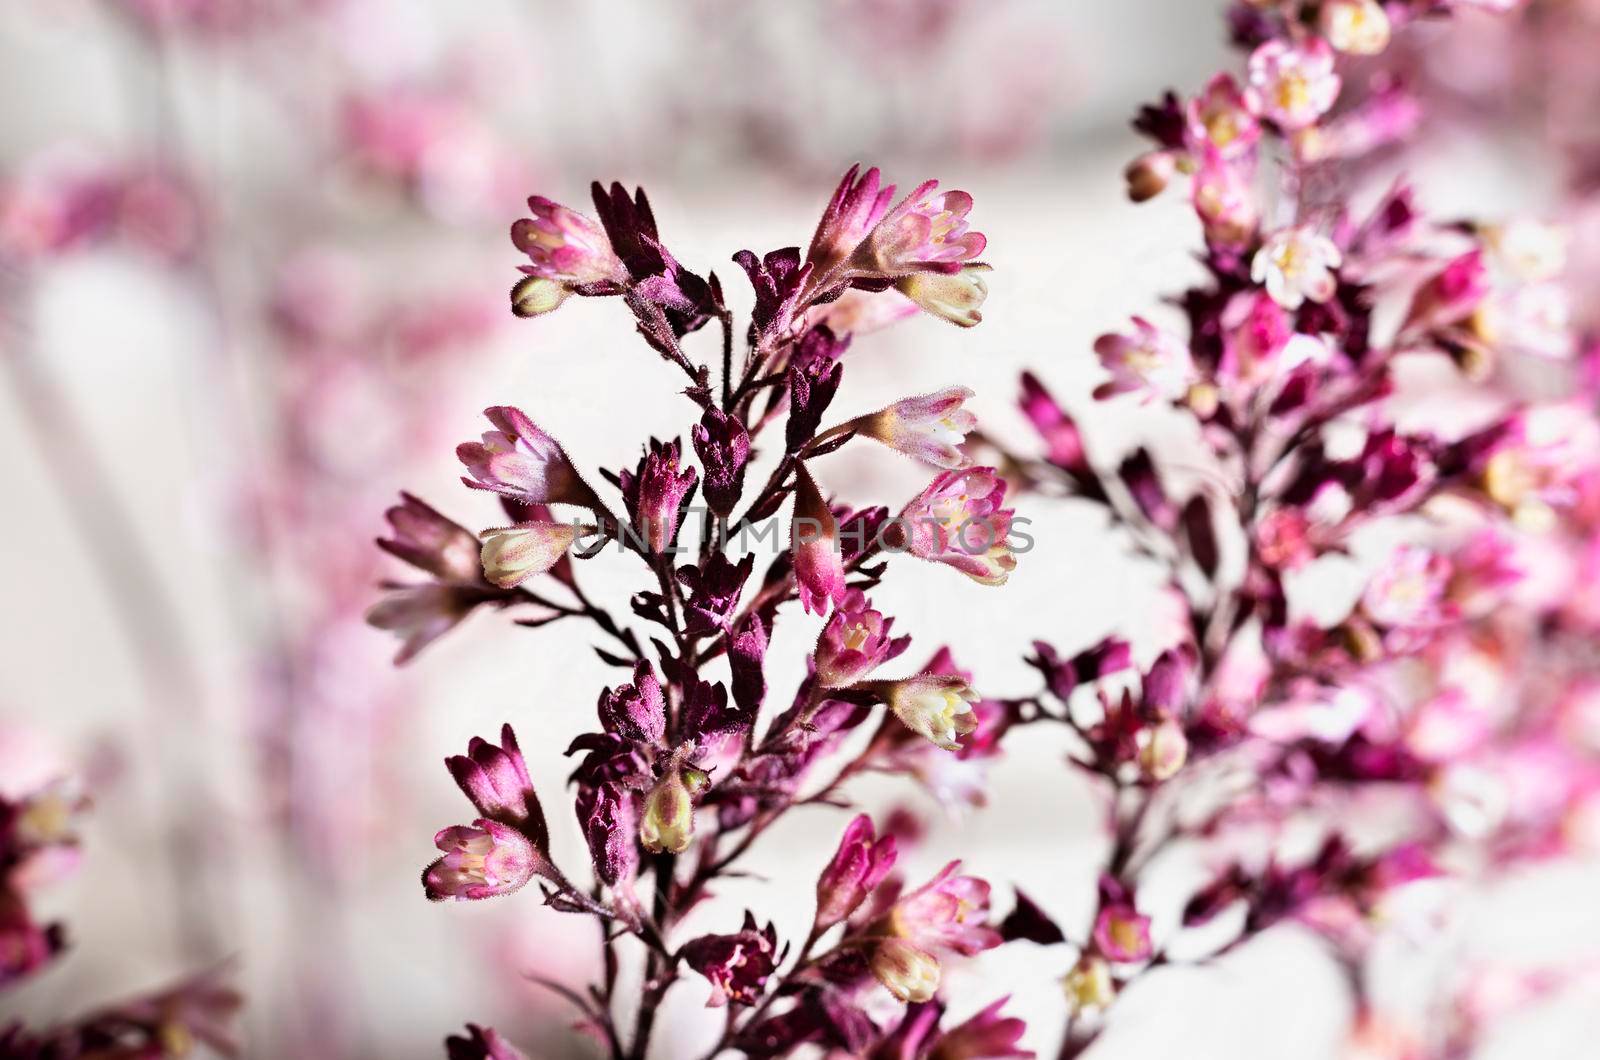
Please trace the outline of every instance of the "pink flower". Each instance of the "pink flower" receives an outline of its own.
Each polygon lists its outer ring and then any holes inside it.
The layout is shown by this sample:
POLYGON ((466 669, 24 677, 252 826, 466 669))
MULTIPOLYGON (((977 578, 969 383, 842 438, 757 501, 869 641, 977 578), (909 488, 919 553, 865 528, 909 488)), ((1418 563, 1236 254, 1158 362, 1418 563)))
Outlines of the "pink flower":
POLYGON ((867 815, 862 814, 853 819, 845 831, 835 855, 818 877, 815 929, 821 931, 847 919, 886 877, 896 860, 896 844, 893 836, 876 837, 873 823, 867 815))
POLYGON ((927 271, 958 273, 962 264, 974 260, 983 250, 987 241, 981 233, 968 230, 967 217, 973 203, 971 196, 962 190, 935 194, 939 182, 930 180, 920 185, 874 225, 866 240, 856 248, 850 260, 851 268, 864 275, 892 277, 927 271))
POLYGON ((1430 331, 1460 323, 1475 312, 1488 294, 1491 286, 1481 249, 1474 249, 1449 262, 1442 270, 1423 283, 1414 295, 1401 329, 1430 331))
POLYGON ((1374 55, 1383 51, 1389 43, 1391 31, 1390 21, 1382 5, 1375 0, 1327 0, 1319 10, 1319 23, 1322 34, 1333 47, 1341 52, 1358 55, 1374 55))
POLYGON ((407 563, 432 575, 442 581, 468 584, 478 582, 480 574, 478 538, 467 529, 444 517, 430 506, 408 493, 401 492, 401 504, 387 509, 385 516, 392 529, 393 538, 377 540, 379 547, 407 563))
POLYGON ((1138 913, 1131 892, 1119 881, 1109 876, 1102 876, 1100 883, 1100 907, 1093 930, 1094 943, 1098 954, 1115 963, 1128 963, 1147 960, 1153 952, 1149 931, 1151 919, 1138 913))
POLYGON ((961 747, 960 739, 978 729, 979 720, 974 705, 981 699, 962 676, 950 674, 923 673, 899 680, 868 682, 856 687, 876 691, 883 695, 891 711, 906 727, 944 750, 957 752, 961 747))
POLYGON ((809 613, 826 614, 831 602, 842 600, 846 591, 842 552, 840 548, 837 521, 808 471, 801 465, 797 471, 796 497, 791 536, 795 576, 802 607, 809 613))
POLYGON ((937 956, 914 944, 893 937, 880 940, 873 949, 869 964, 872 975, 897 999, 904 1002, 916 1004, 930 1001, 936 993, 941 977, 941 968, 937 956))
POLYGON ((1298 309, 1306 299, 1316 302, 1326 302, 1336 292, 1337 280, 1331 271, 1342 264, 1342 254, 1332 241, 1304 225, 1280 230, 1269 236, 1252 260, 1251 277, 1255 283, 1264 283, 1271 298, 1286 309, 1298 309))
POLYGON ((1383 626, 1406 629, 1435 625, 1447 617, 1446 596, 1452 570, 1449 559, 1423 547, 1407 545, 1397 549, 1369 583, 1362 598, 1362 608, 1373 621, 1383 626))
POLYGON ((880 665, 900 654, 910 642, 910 636, 890 639, 890 630, 894 621, 872 608, 864 594, 858 590, 848 590, 821 633, 814 657, 816 678, 826 688, 843 688, 859 681, 880 665))
POLYGON ((398 634, 403 643, 394 661, 403 664, 413 658, 425 647, 454 627, 476 608, 493 598, 493 591, 486 586, 480 588, 450 584, 425 584, 421 585, 389 585, 386 595, 365 614, 366 622, 373 627, 398 634))
POLYGON ((1093 395, 1101 400, 1120 394, 1138 394, 1147 401, 1155 397, 1176 400, 1184 396, 1196 375, 1187 345, 1175 336, 1139 317, 1133 317, 1134 332, 1104 334, 1095 341, 1094 349, 1103 366, 1112 376, 1111 380, 1097 387, 1093 395))
POLYGON ((463 477, 463 482, 471 488, 491 491, 526 504, 564 503, 586 506, 594 505, 593 493, 581 479, 558 443, 539 428, 521 410, 508 406, 497 406, 485 410, 485 415, 496 429, 483 434, 481 442, 462 443, 456 450, 458 459, 467 467, 471 478, 463 477))
POLYGON ((903 399, 878 412, 857 418, 844 425, 863 436, 872 438, 904 454, 947 469, 959 469, 970 465, 971 461, 959 448, 977 425, 976 417, 961 406, 974 395, 969 388, 957 386, 927 395, 903 399))
POLYGON ((549 571, 558 564, 578 537, 579 529, 571 524, 535 520, 483 531, 481 554, 482 570, 488 581, 503 589, 513 588, 529 578, 549 571))
POLYGON ((1255 529, 1258 557, 1263 564, 1275 570, 1292 571, 1302 568, 1315 558, 1316 552, 1312 544, 1310 520, 1302 509, 1292 507, 1277 508, 1260 520, 1255 529))
POLYGON ((1249 154, 1255 147, 1261 136, 1259 120, 1260 100, 1254 89, 1240 87, 1231 74, 1219 73, 1209 82, 1204 91, 1188 103, 1186 139, 1191 151, 1199 152, 1210 146, 1222 159, 1232 162, 1249 154))
POLYGON ((712 991, 706 1007, 717 1008, 728 1004, 751 1005, 759 1000, 776 965, 777 934, 771 923, 759 931, 752 915, 747 910, 742 930, 732 935, 705 935, 683 945, 682 954, 686 964, 711 982, 712 991))
POLYGON ((1013 511, 1002 507, 1007 487, 993 468, 978 467, 942 473, 903 510, 893 529, 904 535, 909 551, 920 558, 949 565, 984 585, 1003 585, 1017 564, 1008 540, 1013 511))
POLYGON ((889 933, 927 951, 949 951, 970 956, 999 945, 1002 940, 999 932, 987 924, 991 886, 977 877, 956 875, 961 862, 952 861, 934 878, 920 888, 898 899, 886 916, 889 933))
POLYGON ((435 837, 435 845, 445 854, 424 870, 423 881, 426 895, 431 900, 478 900, 511 893, 521 888, 540 872, 544 859, 528 838, 515 829, 493 820, 480 819, 471 826, 454 826, 440 831, 435 837))
POLYGON ((1046 458, 1052 463, 1073 472, 1087 473, 1089 469, 1081 432, 1072 419, 1032 373, 1024 372, 1021 378, 1022 391, 1018 405, 1047 445, 1046 458))
POLYGON ((1020 1043, 1027 1030, 1026 1024, 1020 1018, 1000 1016, 1000 1012, 1010 997, 1002 997, 962 1023, 938 1036, 927 1055, 932 1060, 1029 1060, 1036 1055, 1031 1051, 1022 1049, 1020 1043))
POLYGON ((1341 81, 1334 69, 1334 52, 1322 38, 1311 38, 1303 43, 1292 43, 1281 40, 1271 40, 1259 46, 1249 59, 1249 81, 1261 96, 1263 114, 1288 131, 1301 129, 1314 123, 1332 107, 1339 94, 1341 81))
POLYGON ((529 316, 555 309, 573 289, 599 286, 614 287, 627 283, 629 277, 597 221, 540 196, 528 198, 528 206, 534 217, 520 219, 512 225, 511 234, 513 244, 530 258, 531 265, 518 267, 528 277, 519 284, 513 298, 520 306, 519 315, 529 316))

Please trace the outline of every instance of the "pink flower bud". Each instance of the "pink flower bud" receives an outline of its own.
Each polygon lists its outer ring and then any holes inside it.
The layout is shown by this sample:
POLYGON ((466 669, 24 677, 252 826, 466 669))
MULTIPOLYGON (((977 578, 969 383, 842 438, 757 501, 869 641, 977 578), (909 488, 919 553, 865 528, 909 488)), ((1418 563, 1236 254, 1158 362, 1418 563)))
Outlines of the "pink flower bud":
POLYGON ((819 932, 847 919, 882 881, 896 862, 895 838, 887 835, 878 840, 870 817, 863 814, 857 816, 846 829, 834 857, 820 875, 817 886, 817 910, 815 924, 819 932))
POLYGON ((791 529, 791 542, 796 583, 804 611, 820 614, 826 613, 831 603, 843 599, 845 592, 845 575, 836 519, 803 463, 797 470, 794 517, 791 529))
POLYGON ((379 547, 400 559, 442 581, 469 584, 479 581, 478 538, 467 529, 444 517, 430 506, 408 493, 401 493, 401 504, 387 509, 385 516, 393 533, 393 538, 377 540, 379 547))
POLYGON ((890 934, 931 950, 947 950, 970 956, 999 945, 1002 940, 999 932, 987 923, 990 901, 990 884, 976 877, 956 875, 961 862, 953 860, 939 874, 922 887, 899 898, 886 916, 890 934))
POLYGON ((974 395, 968 387, 951 387, 933 394, 903 399, 878 412, 849 421, 848 426, 863 436, 872 438, 902 453, 946 469, 959 469, 970 465, 971 461, 959 448, 977 424, 975 416, 961 406, 974 395))
POLYGON ((936 192, 938 182, 931 180, 923 183, 885 215, 873 228, 866 241, 855 250, 850 262, 852 268, 865 275, 896 276, 925 271, 958 272, 960 264, 976 258, 984 249, 987 239, 980 233, 968 230, 967 217, 973 203, 971 196, 963 191, 936 192))
POLYGON ((829 688, 843 688, 860 680, 878 666, 900 654, 910 642, 909 636, 891 639, 889 635, 893 620, 872 609, 866 597, 858 590, 849 590, 822 631, 815 653, 815 671, 818 682, 829 688))
POLYGON ((1134 332, 1101 335, 1095 342, 1094 350, 1111 379, 1094 390, 1096 399, 1104 399, 1120 394, 1137 394, 1147 401, 1153 398, 1176 400, 1184 396, 1197 376, 1187 345, 1175 336, 1139 317, 1133 317, 1134 332))
POLYGON ((1003 585, 1017 564, 1008 538, 1014 512, 1003 507, 1007 485, 994 468, 976 467, 943 473, 909 503, 891 529, 903 535, 910 552, 920 558, 949 565, 984 585, 1003 585))
POLYGON ((513 244, 529 257, 531 264, 522 268, 529 276, 555 282, 563 286, 580 286, 608 281, 620 283, 626 280, 626 273, 599 224, 592 219, 541 196, 533 196, 527 202, 533 217, 517 220, 510 231, 513 244))
POLYGON ((918 272, 896 280, 895 288, 923 310, 960 327, 973 327, 982 321, 981 309, 989 291, 983 275, 993 270, 988 264, 968 263, 957 272, 918 272))
POLYGON ((679 469, 681 446, 678 440, 663 444, 652 438, 649 449, 632 473, 624 471, 620 477, 621 490, 639 540, 653 553, 665 553, 676 538, 682 507, 695 486, 699 476, 693 467, 679 469))

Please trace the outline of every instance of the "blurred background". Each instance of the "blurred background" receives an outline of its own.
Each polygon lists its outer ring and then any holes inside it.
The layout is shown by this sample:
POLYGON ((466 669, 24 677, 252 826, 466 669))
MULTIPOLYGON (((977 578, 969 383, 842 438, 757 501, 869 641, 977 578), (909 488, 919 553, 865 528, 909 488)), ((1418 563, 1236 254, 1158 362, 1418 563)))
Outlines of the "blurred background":
MULTIPOLYGON (((371 544, 401 487, 475 528, 502 521, 493 502, 460 486, 453 445, 478 433, 485 405, 524 407, 586 468, 632 464, 641 437, 687 432, 671 368, 640 345, 614 302, 579 299, 548 319, 515 321, 505 305, 517 258, 505 232, 534 191, 585 210, 590 179, 644 184, 675 255, 724 278, 741 315, 749 302, 730 255, 805 242, 841 171, 862 159, 906 186, 930 176, 973 193, 995 271, 983 325, 964 333, 926 317, 858 341, 837 410, 848 414, 944 384, 970 385, 985 429, 1025 450, 1032 443, 1013 404, 1018 370, 1035 369, 1113 457, 1126 440, 1170 428, 1164 418, 1093 407, 1091 341, 1194 274, 1195 221, 1179 196, 1130 207, 1118 174, 1137 148, 1126 119, 1169 84, 1190 91, 1230 61, 1214 0, 829 0, 792 4, 708 0, 610 5, 513 0, 10 0, 0 7, 0 433, 6 518, 1 520, 0 791, 70 774, 87 789, 82 868, 45 902, 71 928, 69 956, 0 1001, 4 1014, 43 1023, 227 959, 243 987, 245 1056, 429 1057, 465 1019, 494 1024, 537 1056, 588 1055, 563 1028, 568 1014, 519 973, 583 977, 594 926, 518 898, 429 907, 416 880, 436 828, 460 816, 441 758, 511 719, 550 807, 557 860, 582 848, 559 791, 566 747, 610 677, 578 627, 532 633, 483 614, 398 671, 391 639, 361 620, 390 564, 371 544)), ((991 696, 1032 691, 1022 656, 1039 636, 1069 651, 1116 630, 1143 644, 1157 639, 1160 575, 1130 560, 1091 509, 1034 501, 1037 547, 999 592, 925 570, 892 573, 875 598, 924 658, 946 643, 991 696)), ((1494 137, 1438 119, 1420 184, 1430 205, 1550 210, 1564 193, 1559 165, 1594 114, 1589 86, 1535 83, 1543 64, 1504 30, 1467 21, 1411 60, 1438 99, 1505 118, 1494 137)), ((1173 973, 1130 1000, 1104 1050, 1130 1056, 1333 1057, 1347 1017, 1336 971, 1289 931, 1254 946, 1219 974, 1173 973)), ((1100 809, 1047 737, 1017 748, 991 779, 988 807, 952 816, 900 780, 860 786, 868 808, 906 808, 931 824, 909 861, 915 878, 960 855, 1003 896, 1014 880, 1067 917, 1091 909, 1100 809)), ((734 894, 791 936, 809 922, 811 884, 845 817, 803 810, 751 860, 770 880, 734 894)), ((973 1008, 1008 991, 1044 1053, 1061 1027, 1060 955, 1009 946, 957 970, 973 1008)), ((1479 943, 1577 949, 1596 934, 1592 909, 1523 898, 1479 943)), ((919 471, 878 452, 841 455, 828 484, 850 502, 892 502, 920 488, 919 471)), ((1591 1056, 1597 1017, 1573 1005, 1523 1027, 1504 1055, 1591 1056)), ((663 1015, 674 1057, 710 1041, 698 989, 681 989, 663 1015)), ((797 682, 816 621, 780 627, 775 687, 797 682)), ((594 568, 594 590, 620 602, 627 585, 594 568)), ((1568 897, 1592 877, 1538 883, 1568 897)))

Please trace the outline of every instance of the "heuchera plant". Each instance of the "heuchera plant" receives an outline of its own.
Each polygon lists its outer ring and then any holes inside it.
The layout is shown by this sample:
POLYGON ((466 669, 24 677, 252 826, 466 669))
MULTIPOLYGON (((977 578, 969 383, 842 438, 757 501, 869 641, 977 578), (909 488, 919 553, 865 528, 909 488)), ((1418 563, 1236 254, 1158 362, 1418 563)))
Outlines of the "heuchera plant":
POLYGON ((1022 487, 1099 504, 1143 558, 1166 569, 1178 627, 1138 666, 1130 643, 1114 637, 1069 655, 1040 642, 1029 660, 1043 679, 1039 693, 1004 702, 1009 726, 1053 722, 1071 733, 1071 761, 1104 792, 1107 840, 1095 911, 1086 924, 1056 924, 1050 896, 1023 897, 1001 929, 1007 938, 1063 945, 1068 1015, 1060 1056, 1079 1056, 1097 1042, 1124 988, 1162 965, 1209 963, 1281 923, 1298 922, 1324 937, 1356 994, 1352 1055, 1411 1059, 1465 1057, 1494 1017, 1590 970, 1461 968, 1421 1012, 1386 1005, 1369 978, 1392 892, 1419 879, 1499 880, 1530 861, 1593 847, 1600 783, 1594 735, 1593 591, 1600 471, 1592 349, 1567 330, 1560 231, 1537 223, 1428 218, 1408 184, 1395 184, 1372 208, 1353 207, 1372 150, 1407 138, 1421 107, 1375 59, 1407 23, 1465 7, 1513 8, 1515 3, 1327 1, 1237 4, 1229 15, 1233 40, 1249 55, 1242 76, 1221 72, 1192 99, 1169 93, 1133 123, 1155 146, 1127 169, 1129 196, 1143 202, 1184 183, 1204 234, 1204 280, 1172 299, 1184 326, 1174 331, 1140 317, 1093 347, 1110 377, 1093 394, 1099 401, 1167 405, 1192 423, 1208 465, 1191 485, 1142 446, 1109 468, 1037 377, 1024 376, 1021 407, 1046 444, 1045 458, 1010 457, 1022 487), (1347 570, 1379 540, 1391 543, 1352 590, 1342 616, 1314 618, 1296 586, 1309 570, 1347 570), (1142 892, 1151 872, 1199 855, 1211 873, 1176 916, 1150 907, 1142 892), (1531 402, 1514 398, 1502 370, 1520 360, 1564 379, 1567 397, 1531 402), (1403 380, 1422 378, 1475 398, 1402 416, 1403 380))
MULTIPOLYGON (((817 859, 817 914, 804 939, 782 939, 751 912, 728 911, 725 933, 682 939, 675 928, 773 824, 798 805, 840 801, 840 784, 867 769, 934 778, 945 764, 992 756, 1004 714, 979 698, 945 652, 920 669, 897 662, 910 643, 866 596, 897 554, 998 586, 1015 567, 1006 481, 961 448, 975 424, 964 387, 910 396, 870 415, 830 420, 852 337, 921 309, 965 327, 978 323, 985 294, 984 236, 968 226, 971 197, 929 181, 900 196, 872 170, 850 169, 827 205, 808 247, 735 255, 756 294, 742 353, 719 278, 690 271, 665 246, 645 193, 593 186, 594 218, 537 196, 510 235, 528 261, 510 299, 517 315, 539 316, 574 296, 618 298, 647 346, 683 373, 693 417, 673 440, 648 439, 635 467, 588 475, 534 417, 511 405, 486 409, 489 430, 457 449, 467 487, 499 495, 510 523, 475 534, 410 495, 388 513, 392 533, 379 544, 424 576, 391 588, 370 619, 403 637, 403 661, 477 609, 516 609, 528 627, 572 619, 592 623, 618 679, 598 693, 595 728, 572 739, 571 811, 592 855, 588 867, 558 866, 550 855, 549 830, 573 818, 545 812, 558 782, 531 777, 511 724, 446 762, 472 811, 434 837, 440 855, 421 875, 429 899, 480 900, 537 885, 547 905, 604 923, 603 980, 586 988, 554 983, 613 1057, 645 1057, 663 996, 688 978, 728 1015, 716 1052, 780 1056, 808 1042, 851 1052, 940 1049, 942 1057, 1010 1055, 1023 1026, 993 1006, 961 1025, 944 1026, 938 992, 944 962, 998 945, 986 883, 952 865, 913 888, 894 875, 895 840, 862 815, 850 823, 832 860, 817 859), (892 515, 886 506, 852 510, 829 501, 821 458, 863 438, 928 464, 930 484, 892 515), (781 700, 764 675, 766 644, 788 603, 826 618, 801 687, 781 700), (625 618, 588 596, 579 573, 589 562, 635 564, 642 581, 625 618), (642 994, 632 1006, 616 995, 623 936, 636 937, 646 954, 642 994), (683 341, 712 322, 721 326, 720 366, 697 363, 683 341), (793 497, 780 548, 770 559, 748 542, 793 497), (842 755, 847 735, 869 725, 877 731, 858 754, 842 755), (886 1022, 867 1010, 893 997, 902 1014, 886 1022), (751 472, 759 457, 772 464, 764 479, 751 472)), ((451 1057, 520 1056, 494 1031, 472 1026, 447 1044, 451 1057)))

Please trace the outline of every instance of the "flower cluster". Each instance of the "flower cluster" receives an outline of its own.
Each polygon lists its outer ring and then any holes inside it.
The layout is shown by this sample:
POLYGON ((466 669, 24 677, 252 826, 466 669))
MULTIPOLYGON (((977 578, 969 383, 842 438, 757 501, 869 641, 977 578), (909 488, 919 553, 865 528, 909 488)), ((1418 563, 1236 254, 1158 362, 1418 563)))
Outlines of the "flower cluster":
MULTIPOLYGON (((878 411, 830 419, 854 335, 919 311, 971 327, 986 294, 983 235, 970 227, 971 196, 926 182, 904 195, 858 166, 844 176, 807 247, 734 255, 756 294, 742 358, 735 358, 736 328, 717 275, 694 273, 668 250, 645 193, 593 185, 594 217, 535 195, 510 237, 527 259, 510 299, 517 316, 541 316, 573 297, 619 300, 647 345, 686 380, 688 438, 647 439, 635 466, 588 475, 534 417, 511 405, 486 409, 490 430, 456 448, 466 487, 497 496, 510 522, 475 534, 408 494, 387 515, 393 532, 378 544, 423 577, 388 587, 369 620, 402 637, 402 663, 478 609, 511 609, 530 628, 568 619, 593 624, 600 658, 623 674, 597 696, 596 727, 573 738, 572 810, 588 851, 593 884, 552 861, 548 822, 511 726, 446 762, 475 814, 434 836, 440 855, 422 874, 428 898, 472 901, 512 893, 538 878, 547 905, 604 920, 607 934, 634 934, 647 949, 643 997, 631 1033, 618 1023, 614 975, 587 993, 565 991, 615 1055, 644 1056, 662 998, 687 968, 710 982, 709 1005, 730 1009, 722 1047, 768 1056, 812 1040, 855 1051, 876 1043, 943 1042, 941 1055, 971 1055, 987 1041, 1015 1043, 1021 1025, 991 1009, 968 1023, 942 1030, 937 990, 943 962, 999 944, 987 920, 989 885, 950 866, 922 888, 904 893, 890 873, 895 843, 858 818, 822 879, 814 928, 796 953, 748 911, 738 931, 675 942, 673 928, 769 827, 798 805, 838 802, 848 779, 866 770, 911 776, 951 803, 981 800, 983 761, 994 758, 1009 714, 976 693, 943 651, 920 671, 891 676, 910 641, 868 597, 897 555, 907 555, 995 587, 1017 566, 1006 480, 967 453, 976 424, 963 386, 908 396, 878 411), (901 507, 846 508, 828 497, 822 459, 863 438, 930 466, 930 484, 901 507), (766 648, 787 602, 823 618, 804 679, 788 703, 777 703, 766 675, 766 648), (586 594, 582 567, 613 558, 636 564, 643 579, 624 618, 586 594), (770 524, 792 497, 786 541, 758 579, 747 532, 770 524), (715 322, 722 332, 720 373, 691 355, 691 336, 715 322), (840 759, 849 738, 882 708, 867 746, 840 759), (880 1008, 888 997, 910 1007, 886 1023, 880 1008)), ((451 1055, 514 1056, 494 1032, 474 1027, 449 1043, 451 1055)))
POLYGON ((1592 654, 1575 646, 1593 636, 1600 479, 1595 351, 1569 329, 1561 231, 1545 224, 1430 218, 1418 193, 1402 181, 1363 210, 1352 206, 1370 151, 1406 139, 1421 106, 1371 61, 1408 22, 1466 4, 1323 0, 1312 4, 1240 3, 1231 16, 1235 41, 1248 52, 1243 77, 1221 73, 1191 100, 1170 93, 1134 123, 1156 145, 1127 170, 1129 196, 1143 202, 1186 175, 1205 244, 1205 280, 1178 295, 1171 323, 1138 318, 1093 346, 1109 377, 1093 397, 1165 404, 1192 423, 1205 455, 1201 482, 1189 485, 1143 446, 1108 467, 1037 377, 1024 376, 1021 406, 1046 448, 1042 459, 1007 454, 1029 485, 1098 503, 1140 556, 1164 570, 1179 628, 1146 647, 1111 638, 1068 656, 1041 642, 1029 660, 1042 679, 1038 694, 1003 702, 1012 726, 1053 722, 1070 732, 1073 763, 1104 791, 1110 836, 1093 918, 1075 933, 1026 896, 1002 925, 1004 936, 1054 947, 1075 939, 1062 968, 1069 1018, 1060 1056, 1077 1056, 1097 1041, 1125 985, 1165 964, 1210 961, 1287 920, 1326 936, 1357 993, 1352 1045, 1363 1056, 1426 1058, 1467 1055, 1472 1039, 1460 1023, 1386 1014, 1371 990, 1372 960, 1396 891, 1425 879, 1496 879, 1529 862, 1593 849, 1600 812, 1600 752, 1591 723, 1597 675, 1592 654), (1205 851, 1213 871, 1169 929, 1157 930, 1140 885, 1179 846, 1205 851), (1349 592, 1341 614, 1309 606, 1305 578, 1314 573, 1343 578, 1349 592), (1474 395, 1473 407, 1404 413, 1419 385, 1474 395), (1533 400, 1518 394, 1514 370, 1559 372, 1574 359, 1582 367, 1533 400))

